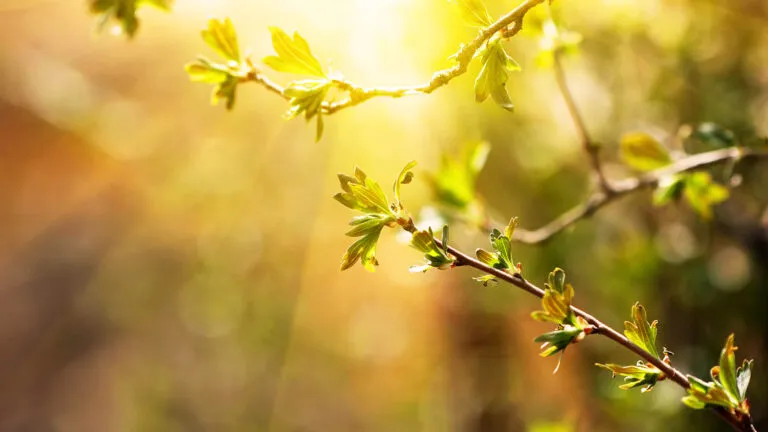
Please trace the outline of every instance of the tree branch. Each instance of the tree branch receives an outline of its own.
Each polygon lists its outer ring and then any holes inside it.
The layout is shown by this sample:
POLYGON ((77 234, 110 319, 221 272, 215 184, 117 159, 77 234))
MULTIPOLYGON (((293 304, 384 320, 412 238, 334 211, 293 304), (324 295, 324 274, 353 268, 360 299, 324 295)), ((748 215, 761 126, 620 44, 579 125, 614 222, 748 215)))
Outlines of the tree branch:
MULTIPOLYGON (((362 87, 346 80, 333 80, 337 88, 348 93, 348 98, 338 102, 332 102, 324 101, 320 107, 323 114, 333 114, 343 109, 358 105, 375 97, 386 97, 399 98, 404 96, 421 95, 429 94, 446 85, 455 78, 465 73, 475 54, 482 46, 486 42, 498 32, 505 38, 509 38, 517 34, 522 28, 523 19, 527 12, 546 0, 526 0, 517 7, 484 29, 470 42, 462 47, 454 56, 456 64, 449 68, 437 71, 427 83, 421 85, 398 87, 362 87)), ((254 68, 241 82, 253 82, 261 85, 271 92, 278 94, 286 100, 291 100, 284 93, 284 88, 269 79, 254 68)))
POLYGON ((557 83, 565 102, 571 117, 573 120, 583 148, 588 155, 592 169, 597 179, 598 184, 604 193, 610 195, 612 189, 603 172, 599 158, 600 145, 593 141, 589 133, 582 115, 570 90, 562 63, 562 54, 560 49, 555 49, 553 53, 553 66, 557 83))
POLYGON ((732 147, 689 156, 679 160, 668 166, 639 176, 610 183, 610 192, 599 190, 593 193, 586 201, 574 207, 540 228, 532 231, 518 228, 515 232, 514 240, 527 244, 537 244, 545 242, 582 219, 589 217, 601 208, 622 197, 643 189, 655 187, 661 180, 670 176, 708 167, 730 161, 739 161, 743 159, 768 157, 768 150, 757 150, 740 147, 732 147))
MULTIPOLYGON (((654 356, 632 342, 622 334, 585 311, 571 305, 572 312, 584 319, 595 328, 592 334, 599 334, 615 342, 631 351, 658 369, 669 379, 685 390, 690 387, 687 377, 677 369, 654 356)), ((451 246, 447 246, 447 250, 455 257, 457 266, 469 266, 509 283, 539 298, 544 297, 544 290, 529 282, 519 274, 513 274, 489 266, 451 246)), ((731 425, 736 430, 742 432, 757 432, 749 416, 744 416, 740 419, 725 409, 718 407, 711 409, 731 425)), ((412 233, 417 230, 412 224, 403 228, 412 233)), ((440 239, 434 238, 435 242, 441 247, 444 247, 440 239)))

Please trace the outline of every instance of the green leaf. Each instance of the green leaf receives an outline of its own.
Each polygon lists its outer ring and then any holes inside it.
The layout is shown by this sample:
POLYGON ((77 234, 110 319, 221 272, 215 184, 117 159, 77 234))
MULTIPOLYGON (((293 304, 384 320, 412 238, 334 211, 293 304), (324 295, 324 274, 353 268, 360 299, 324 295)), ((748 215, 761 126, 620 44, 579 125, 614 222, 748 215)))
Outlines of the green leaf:
POLYGON ((739 392, 739 399, 742 401, 746 400, 746 392, 748 388, 751 378, 751 372, 753 364, 753 360, 744 360, 742 366, 737 369, 737 384, 739 392))
POLYGON ((486 5, 484 4, 482 0, 453 0, 452 3, 455 3, 459 9, 462 17, 466 24, 477 27, 487 27, 492 24, 492 19, 488 12, 486 5))
POLYGON ((733 132, 715 123, 706 122, 698 125, 691 135, 691 137, 704 145, 705 149, 714 149, 730 147, 737 145, 737 140, 733 132))
POLYGON ((624 333, 628 339, 655 357, 659 358, 656 347, 657 321, 650 323, 647 320, 646 312, 644 307, 638 303, 635 303, 632 308, 632 322, 625 321, 625 329, 624 333))
POLYGON ((565 273, 561 268, 557 268, 548 275, 548 283, 544 284, 545 288, 542 300, 542 311, 536 311, 531 314, 533 319, 540 321, 552 322, 559 325, 569 325, 581 328, 585 328, 587 324, 575 316, 570 308, 575 292, 573 285, 565 283, 565 273))
POLYGON ((164 11, 169 11, 172 4, 172 0, 90 0, 89 5, 90 12, 98 17, 97 29, 102 31, 109 22, 116 21, 122 31, 129 37, 133 37, 138 29, 139 23, 137 15, 137 11, 144 6, 151 6, 164 11))
POLYGON ((369 271, 374 271, 378 263, 375 256, 375 251, 377 242, 384 225, 378 225, 364 233, 363 237, 352 244, 342 258, 341 267, 342 271, 352 267, 359 259, 364 268, 369 271))
POLYGON ((492 282, 496 283, 497 281, 495 276, 491 275, 482 275, 484 276, 473 277, 473 281, 474 280, 481 283, 482 285, 487 287, 490 282, 492 282))
MULTIPOLYGON (((439 247, 434 240, 434 235, 430 227, 428 230, 417 231, 412 235, 411 242, 411 246, 425 254, 425 265, 411 267, 411 272, 424 272, 430 268, 434 268, 443 270, 452 268, 455 262, 454 258, 445 252, 444 248, 439 247)), ((447 233, 445 226, 442 233, 447 233)), ((444 243, 448 238, 444 236, 444 243)))
POLYGON ((543 357, 548 357, 566 349, 571 343, 577 343, 584 338, 585 334, 583 329, 571 326, 564 326, 563 328, 543 334, 534 339, 535 342, 542 343, 542 352, 539 354, 543 357))
POLYGON ((653 194, 653 204, 657 206, 661 206, 665 205, 681 196, 684 189, 686 177, 685 175, 675 175, 663 178, 659 183, 653 194))
POLYGON ((412 180, 414 175, 410 170, 416 166, 417 162, 415 160, 409 162, 404 166, 399 175, 393 186, 395 198, 395 204, 397 205, 398 209, 402 210, 403 208, 401 201, 400 192, 400 184, 409 184, 412 180))
POLYGON ((609 370, 613 373, 613 376, 619 375, 624 376, 625 384, 618 386, 624 390, 628 390, 642 386, 646 386, 640 391, 644 393, 652 390, 656 383, 662 378, 663 374, 660 370, 650 364, 645 364, 639 361, 637 365, 629 366, 623 366, 615 364, 602 364, 596 363, 596 366, 609 370))
POLYGON ((301 37, 298 32, 294 33, 293 39, 281 29, 273 26, 269 28, 272 35, 272 44, 278 56, 266 56, 263 60, 266 65, 277 71, 311 76, 328 80, 328 78, 319 61, 314 57, 306 40, 301 37))
POLYGON ((212 19, 208 21, 208 28, 201 32, 203 40, 215 51, 221 56, 228 61, 239 63, 241 58, 237 35, 230 18, 225 18, 224 20, 212 19))
POLYGON ((651 171, 668 165, 673 161, 667 149, 663 146, 651 136, 645 133, 639 132, 624 134, 621 140, 621 155, 625 163, 636 170, 643 171, 651 171))
POLYGON ((483 66, 475 81, 475 98, 477 102, 484 102, 490 95, 496 103, 508 111, 512 111, 514 107, 506 90, 506 83, 508 79, 508 72, 519 71, 520 67, 506 52, 503 47, 501 39, 491 39, 487 43, 486 47, 482 55, 482 60, 483 66))
POLYGON ((504 235, 497 229, 493 229, 490 235, 490 240, 493 247, 498 253, 497 255, 502 264, 504 269, 512 269, 514 266, 511 254, 511 243, 509 238, 504 235))
POLYGON ((334 198, 344 205, 352 209, 367 213, 380 213, 395 216, 390 209, 387 202, 387 198, 380 186, 374 181, 368 178, 360 168, 355 168, 355 177, 350 177, 343 174, 338 175, 341 186, 344 192, 335 194, 334 198))
POLYGON ((712 181, 711 175, 707 172, 699 171, 700 172, 689 173, 685 178, 685 187, 683 193, 686 200, 693 209, 703 218, 707 220, 711 218, 713 214, 712 207, 728 199, 729 195, 729 190, 725 187, 712 181))
POLYGON ((482 249, 478 248, 476 251, 476 256, 479 261, 491 267, 496 268, 500 267, 500 261, 496 254, 491 253, 482 249))
POLYGON ((285 114, 286 119, 293 119, 303 114, 307 122, 317 116, 317 125, 316 138, 317 142, 321 138, 324 127, 322 116, 322 105, 329 91, 333 85, 330 80, 303 80, 294 82, 283 90, 283 94, 290 98, 289 103, 291 107, 285 114))
POLYGON ((477 176, 483 167, 490 151, 490 146, 487 142, 476 141, 468 143, 456 157, 450 156, 446 153, 442 155, 438 171, 433 174, 428 174, 427 179, 432 189, 436 201, 445 206, 464 211, 476 201, 475 185, 477 176))
POLYGON ((732 333, 727 339, 725 346, 721 353, 719 365, 719 380, 722 384, 725 390, 735 399, 740 401, 741 399, 737 381, 736 373, 735 352, 737 348, 734 344, 734 336, 732 333))

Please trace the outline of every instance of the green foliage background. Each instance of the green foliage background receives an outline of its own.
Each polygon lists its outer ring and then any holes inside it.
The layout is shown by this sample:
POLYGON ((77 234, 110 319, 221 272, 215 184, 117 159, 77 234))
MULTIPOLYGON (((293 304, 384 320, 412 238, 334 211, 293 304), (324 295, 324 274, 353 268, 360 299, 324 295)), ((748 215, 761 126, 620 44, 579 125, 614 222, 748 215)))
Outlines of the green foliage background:
MULTIPOLYGON (((250 47, 256 60, 273 53, 269 25, 302 32, 316 57, 360 85, 408 85, 426 81, 433 71, 450 65, 446 58, 475 34, 444 1, 360 0, 259 2, 180 0, 169 15, 147 8, 135 39, 92 35, 86 4, 38 0, 0 4, 0 329, 0 430, 111 431, 366 431, 519 430, 542 431, 725 431, 727 425, 708 413, 685 409, 680 389, 663 381, 647 394, 621 391, 595 363, 633 364, 632 356, 602 339, 588 340, 568 349, 558 374, 551 375, 556 359, 541 359, 532 338, 548 329, 528 317, 540 302, 504 284, 484 287, 471 280, 473 271, 408 273, 423 255, 385 230, 378 245, 376 274, 357 266, 341 274, 337 266, 350 240, 343 236, 350 213, 330 198, 339 189, 335 174, 360 165, 371 178, 389 181, 408 160, 419 160, 415 179, 401 192, 411 211, 431 202, 427 171, 437 171, 441 154, 458 155, 470 141, 490 141, 492 149, 476 183, 486 205, 501 221, 517 215, 522 227, 536 228, 584 199, 589 192, 589 168, 550 69, 536 65, 543 13, 531 13, 522 33, 504 47, 523 69, 508 76, 507 88, 516 112, 475 102, 473 78, 479 67, 429 96, 374 100, 326 118, 323 141, 314 144, 316 130, 298 121, 284 122, 285 102, 255 85, 239 87, 236 110, 209 107, 209 87, 190 83, 182 66, 201 51, 199 32, 211 16, 234 18, 243 52, 250 47)), ((729 333, 737 333, 738 357, 755 357, 750 399, 758 429, 768 426, 766 378, 768 287, 768 170, 763 164, 740 165, 743 182, 707 223, 683 204, 654 209, 648 192, 615 203, 543 246, 512 245, 525 276, 540 285, 554 266, 563 267, 578 294, 573 302, 619 328, 637 300, 659 324, 658 347, 668 347, 678 368, 706 377, 729 333)), ((630 175, 617 156, 620 135, 641 129, 669 144, 681 125, 715 121, 742 139, 768 135, 768 5, 761 1, 560 0, 555 5, 561 23, 584 36, 578 54, 565 59, 571 85, 595 139, 603 144, 610 176, 630 175)), ((468 250, 487 245, 487 236, 456 226, 450 241, 468 250)), ((509 2, 487 1, 492 17, 508 11, 509 2)))

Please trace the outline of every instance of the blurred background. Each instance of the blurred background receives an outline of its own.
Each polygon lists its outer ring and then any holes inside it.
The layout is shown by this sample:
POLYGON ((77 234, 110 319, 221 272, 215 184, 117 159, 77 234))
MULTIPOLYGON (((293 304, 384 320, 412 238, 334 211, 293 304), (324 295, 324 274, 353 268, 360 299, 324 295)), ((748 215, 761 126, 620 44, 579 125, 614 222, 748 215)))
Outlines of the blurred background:
MULTIPOLYGON (((591 338, 566 352, 560 371, 553 376, 556 358, 541 359, 532 338, 550 328, 529 318, 539 301, 505 284, 483 287, 471 281, 472 269, 410 275, 408 268, 422 257, 386 230, 379 242, 379 271, 337 270, 350 239, 344 236, 351 213, 330 198, 339 188, 335 175, 358 166, 387 186, 407 160, 419 160, 414 183, 404 188, 405 203, 415 215, 433 199, 424 173, 437 170, 440 154, 454 155, 469 141, 488 140, 492 150, 476 186, 491 212, 501 220, 518 215, 524 228, 538 228, 590 194, 589 168, 551 70, 535 64, 545 8, 527 18, 525 31, 506 46, 523 68, 507 85, 517 108, 512 115, 489 102, 476 105, 471 85, 479 67, 428 97, 374 100, 327 118, 324 139, 315 144, 313 125, 282 119, 285 101, 252 84, 241 87, 234 112, 209 105, 210 87, 189 82, 182 66, 200 53, 211 54, 198 37, 208 18, 230 16, 256 61, 272 52, 267 25, 300 30, 318 58, 360 85, 407 85, 425 82, 435 70, 451 65, 446 58, 476 34, 444 0, 365 0, 308 1, 179 0, 171 14, 145 9, 135 41, 107 33, 96 35, 85 3, 59 0, 1 0, 0 5, 0 431, 536 431, 727 431, 726 424, 710 413, 685 409, 680 388, 663 382, 648 394, 624 391, 595 362, 635 363, 635 357, 605 340, 591 338)), ((576 303, 618 329, 637 300, 660 322, 659 343, 675 352, 674 365, 706 378, 729 332, 736 332, 737 356, 757 359, 749 394, 758 428, 768 428, 768 368, 768 166, 745 163, 737 168, 745 180, 705 223, 683 203, 655 209, 647 192, 620 200, 542 246, 514 246, 527 278, 540 285, 554 266, 564 267, 577 291, 576 303)), ((740 139, 768 135, 768 3, 760 0, 562 0, 553 5, 564 26, 583 35, 580 53, 563 60, 572 89, 595 139, 603 144, 607 171, 613 179, 631 175, 617 159, 617 141, 624 132, 645 130, 674 147, 678 128, 710 120, 732 130, 740 139)), ((466 251, 488 246, 485 235, 457 224, 452 241, 466 251)), ((492 16, 500 16, 516 3, 487 0, 492 16)), ((291 77, 270 75, 284 85, 291 77)))

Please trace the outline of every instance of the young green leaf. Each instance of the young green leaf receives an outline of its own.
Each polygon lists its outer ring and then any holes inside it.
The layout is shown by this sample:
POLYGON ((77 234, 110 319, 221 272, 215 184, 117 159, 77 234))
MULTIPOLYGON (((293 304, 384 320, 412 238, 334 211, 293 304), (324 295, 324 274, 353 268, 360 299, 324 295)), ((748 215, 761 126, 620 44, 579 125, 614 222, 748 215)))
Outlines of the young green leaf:
POLYGON ((613 373, 613 378, 617 375, 624 376, 625 384, 618 386, 622 389, 627 390, 641 386, 645 386, 640 391, 644 393, 652 390, 657 382, 665 378, 662 372, 651 364, 645 364, 640 361, 637 365, 629 366, 623 366, 615 364, 604 364, 596 363, 596 366, 609 370, 613 373))
POLYGON ((411 272, 424 272, 431 268, 443 270, 448 269, 453 267, 456 260, 445 251, 445 247, 447 240, 447 226, 443 228, 443 241, 444 247, 442 248, 437 245, 434 239, 434 235, 431 229, 418 231, 413 234, 411 240, 411 246, 423 253, 425 258, 425 264, 411 267, 411 272))
POLYGON ((463 211, 470 207, 476 200, 475 186, 477 175, 483 167, 490 151, 490 146, 487 142, 475 141, 468 144, 460 151, 458 157, 451 157, 445 152, 442 156, 438 171, 433 174, 428 174, 427 178, 437 202, 448 207, 463 211))
POLYGON ((459 8, 462 18, 467 25, 478 27, 487 27, 492 24, 492 20, 485 5, 482 0, 453 0, 452 2, 459 8))
POLYGON ((220 100, 226 100, 226 109, 231 110, 235 105, 237 87, 241 80, 251 71, 251 66, 241 59, 236 32, 230 18, 223 20, 213 19, 209 20, 207 29, 203 30, 201 34, 204 41, 226 61, 222 63, 215 63, 202 56, 195 62, 187 64, 185 68, 190 77, 191 81, 215 84, 211 98, 211 103, 216 106, 220 100))
POLYGON ((412 180, 414 176, 413 172, 409 171, 416 166, 417 162, 415 160, 409 162, 401 171, 397 179, 394 184, 393 188, 395 197, 395 203, 398 209, 402 210, 403 208, 401 201, 400 192, 400 184, 409 184, 412 180))
MULTIPOLYGON (((520 266, 515 264, 512 258, 511 251, 511 243, 510 238, 505 235, 507 234, 511 235, 517 223, 517 218, 512 218, 509 225, 505 228, 505 234, 497 229, 493 229, 490 234, 490 242, 493 248, 497 252, 493 253, 480 249, 476 249, 476 257, 483 263, 491 267, 509 272, 516 273, 520 273, 520 266)), ((487 283, 487 279, 481 281, 487 283)))
POLYGON ((502 45, 502 40, 497 38, 489 40, 482 54, 482 60, 483 66, 475 81, 475 97, 477 102, 484 102, 490 95, 499 106, 511 112, 514 107, 506 90, 506 83, 508 79, 508 72, 520 71, 519 65, 507 54, 502 45))
POLYGON ((720 184, 714 183, 710 174, 702 170, 697 172, 689 173, 685 178, 685 186, 683 191, 683 195, 690 206, 704 219, 711 219, 713 214, 712 207, 728 199, 729 195, 729 190, 720 184))
POLYGON ((734 346, 734 336, 732 333, 727 339, 726 344, 721 353, 719 365, 719 380, 722 384, 725 390, 736 400, 741 400, 740 393, 737 382, 736 371, 735 352, 738 348, 734 346))
POLYGON ((740 368, 736 369, 735 352, 737 348, 734 344, 734 335, 730 334, 720 355, 719 365, 711 369, 712 382, 706 382, 690 375, 688 376, 689 384, 688 395, 681 400, 688 406, 695 409, 702 409, 709 406, 720 406, 724 407, 740 416, 744 415, 749 416, 750 404, 746 397, 746 391, 751 375, 752 361, 745 360, 740 368))
POLYGON ((545 322, 551 322, 560 325, 569 325, 582 328, 586 327, 586 323, 576 317, 570 308, 575 292, 571 284, 565 284, 565 273, 561 268, 557 268, 549 274, 548 283, 545 283, 545 291, 542 300, 542 306, 543 310, 533 312, 531 315, 534 320, 545 322))
POLYGON ((657 206, 661 206, 665 205, 681 196, 684 189, 686 176, 678 174, 661 179, 653 193, 653 204, 657 206))
POLYGON ((322 105, 329 91, 333 87, 331 80, 303 80, 294 82, 284 89, 283 94, 290 98, 289 103, 291 107, 285 114, 286 119, 292 119, 304 114, 305 121, 310 121, 312 118, 317 117, 317 122, 316 141, 319 141, 322 136, 324 125, 322 115, 322 105))
POLYGON ((89 5, 89 9, 91 13, 98 16, 97 30, 102 30, 110 21, 116 21, 122 31, 129 37, 133 37, 138 29, 139 23, 137 15, 137 11, 144 6, 151 6, 164 11, 170 10, 172 4, 172 0, 90 0, 89 5))
POLYGON ((655 357, 659 358, 656 346, 657 325, 658 321, 648 323, 646 312, 644 307, 638 303, 635 303, 632 308, 632 322, 625 321, 625 329, 624 334, 628 339, 655 357))
POLYGON ((268 56, 263 59, 264 63, 276 71, 303 75, 307 75, 328 80, 328 78, 319 61, 314 57, 306 40, 301 37, 298 32, 294 32, 293 39, 281 29, 273 26, 269 28, 272 35, 272 42, 277 56, 268 56))
POLYGON ((354 242, 348 249, 342 258, 341 267, 342 271, 352 267, 359 259, 364 268, 369 271, 374 271, 378 263, 375 256, 376 245, 381 232, 385 224, 378 224, 370 227, 365 231, 355 231, 363 237, 354 242))
POLYGON ((744 360, 741 367, 738 368, 736 373, 737 379, 737 385, 739 392, 739 400, 746 400, 746 392, 750 382, 751 378, 751 371, 753 364, 753 360, 744 360))
POLYGON ((621 155, 625 163, 636 170, 643 171, 651 171, 668 165, 673 161, 667 149, 651 136, 642 132, 636 132, 623 135, 621 142, 621 155))
POLYGON ((203 39, 208 45, 222 57, 228 61, 239 63, 241 58, 237 34, 229 17, 223 20, 213 19, 209 20, 207 29, 202 30, 201 34, 203 39))
MULTIPOLYGON (((342 258, 341 271, 352 267, 359 259, 366 270, 373 271, 378 263, 375 256, 376 245, 382 230, 385 226, 392 227, 401 222, 401 214, 402 208, 390 203, 379 184, 371 179, 360 169, 356 167, 353 175, 337 174, 342 192, 335 194, 334 198, 343 205, 351 209, 359 211, 364 215, 355 217, 349 222, 353 227, 346 235, 361 238, 352 244, 342 258)), ((437 247, 431 236, 432 245, 428 247, 429 243, 425 237, 419 236, 423 242, 413 246, 424 250, 429 262, 441 268, 450 257, 445 257, 444 250, 437 247)), ((413 162, 405 166, 412 166, 413 162)))

